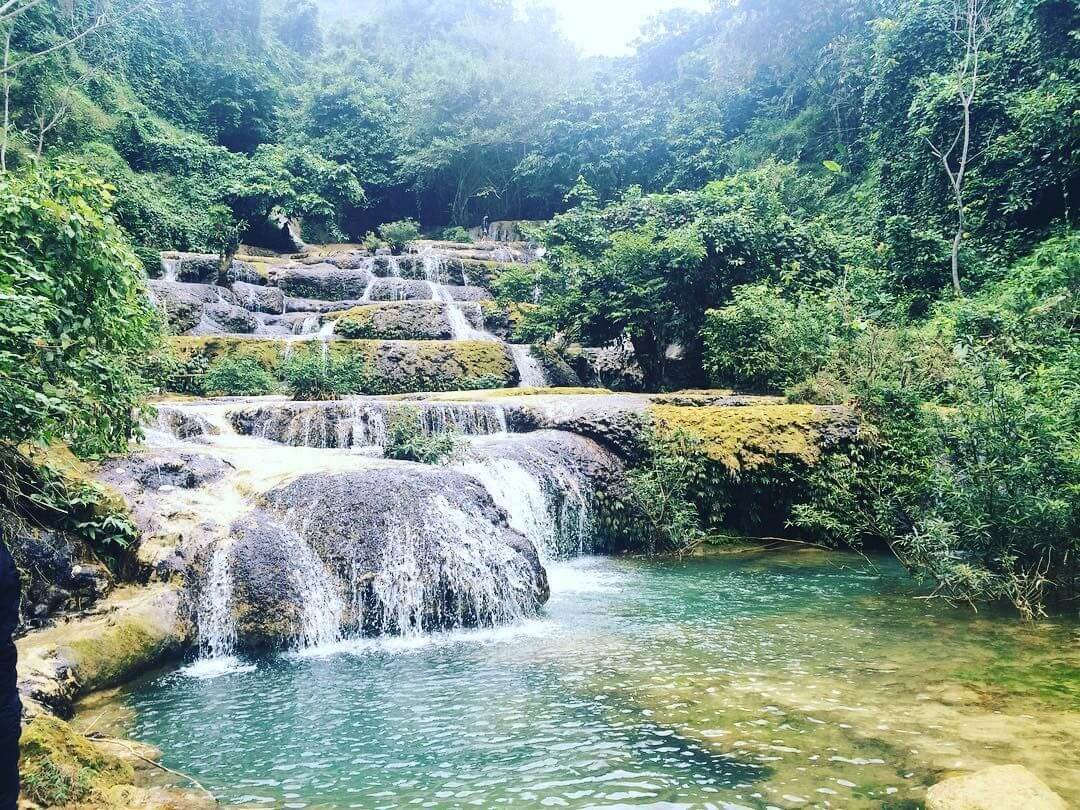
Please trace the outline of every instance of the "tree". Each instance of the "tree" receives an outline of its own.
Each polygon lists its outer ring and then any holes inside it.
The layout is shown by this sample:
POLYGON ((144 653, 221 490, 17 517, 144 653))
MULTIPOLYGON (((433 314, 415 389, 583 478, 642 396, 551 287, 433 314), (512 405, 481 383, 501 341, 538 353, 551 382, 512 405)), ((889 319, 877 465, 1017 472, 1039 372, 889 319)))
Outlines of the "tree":
POLYGON ((227 286, 229 282, 227 275, 233 258, 238 251, 242 237, 247 229, 247 223, 243 221, 235 221, 232 212, 227 206, 218 205, 212 207, 210 211, 211 225, 211 239, 212 245, 219 255, 218 284, 222 286, 227 286))
MULTIPOLYGON (((13 127, 11 98, 13 86, 20 69, 72 47, 90 35, 133 13, 145 4, 135 3, 124 11, 114 11, 110 3, 100 4, 94 13, 84 19, 77 19, 73 5, 69 13, 64 14, 65 25, 51 40, 45 40, 45 44, 34 44, 29 50, 16 53, 12 46, 15 29, 22 22, 29 19, 29 13, 35 9, 41 10, 53 4, 47 0, 0 0, 0 36, 3 40, 3 57, 0 63, 0 89, 3 93, 3 113, 0 134, 0 171, 6 171, 13 127)), ((51 113, 38 109, 37 114, 36 155, 40 158, 44 143, 44 137, 68 112, 71 85, 51 113)))
POLYGON ((940 161, 948 179, 955 202, 957 217, 957 228, 952 242, 951 267, 953 289, 958 296, 962 293, 959 269, 959 254, 965 227, 965 206, 964 187, 971 158, 972 126, 972 110, 980 82, 980 59, 985 41, 992 31, 992 19, 989 9, 989 0, 955 0, 952 16, 952 35, 963 45, 963 55, 956 64, 953 77, 954 89, 961 111, 961 121, 955 137, 948 147, 936 145, 931 141, 927 141, 935 157, 940 161))

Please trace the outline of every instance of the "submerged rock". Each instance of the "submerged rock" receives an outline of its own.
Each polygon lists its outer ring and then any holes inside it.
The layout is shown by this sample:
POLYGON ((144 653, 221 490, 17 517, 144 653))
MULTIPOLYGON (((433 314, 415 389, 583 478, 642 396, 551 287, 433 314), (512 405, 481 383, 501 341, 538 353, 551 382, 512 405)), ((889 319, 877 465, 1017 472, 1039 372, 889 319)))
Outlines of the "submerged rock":
POLYGON ((927 810, 1025 810, 1067 810, 1066 802, 1024 766, 1017 765, 1003 765, 989 768, 973 773, 948 779, 928 789, 925 806, 927 810))
MULTIPOLYGON (((265 495, 263 507, 235 524, 228 550, 230 577, 229 597, 237 641, 242 647, 257 648, 324 643, 349 634, 410 634, 440 629, 504 624, 533 615, 548 597, 547 577, 533 544, 508 526, 506 517, 480 483, 454 470, 414 465, 351 472, 306 475, 265 495)), ((204 606, 211 578, 204 577, 199 603, 204 606)))

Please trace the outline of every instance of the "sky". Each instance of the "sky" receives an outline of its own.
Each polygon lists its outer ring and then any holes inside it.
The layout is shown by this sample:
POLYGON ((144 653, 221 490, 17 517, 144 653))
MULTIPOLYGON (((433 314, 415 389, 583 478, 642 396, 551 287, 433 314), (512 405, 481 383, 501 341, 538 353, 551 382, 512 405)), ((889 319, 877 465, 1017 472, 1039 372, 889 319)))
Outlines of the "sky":
POLYGON ((709 0, 530 0, 529 5, 546 5, 554 9, 564 33, 587 55, 619 56, 628 54, 631 50, 631 44, 637 36, 642 25, 649 17, 666 10, 677 8, 704 10, 709 7, 709 0))

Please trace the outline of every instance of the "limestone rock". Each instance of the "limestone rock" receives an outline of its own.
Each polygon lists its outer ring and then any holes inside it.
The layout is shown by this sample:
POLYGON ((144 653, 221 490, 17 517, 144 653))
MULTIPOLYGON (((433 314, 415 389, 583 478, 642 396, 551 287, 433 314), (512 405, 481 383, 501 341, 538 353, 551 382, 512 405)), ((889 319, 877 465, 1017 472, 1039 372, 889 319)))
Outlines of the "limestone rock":
POLYGON ((407 302, 385 302, 359 307, 344 313, 336 321, 335 335, 348 339, 416 340, 450 340, 454 335, 448 316, 446 304, 427 301, 411 301, 407 302))
POLYGON ((366 270, 345 269, 325 263, 314 265, 294 265, 278 269, 270 281, 290 297, 300 297, 331 301, 349 300, 362 298, 372 278, 371 274, 366 270))
POLYGON ((195 328, 202 319, 203 307, 208 304, 237 304, 237 299, 230 290, 212 285, 151 280, 149 284, 150 293, 155 303, 162 312, 173 334, 181 334, 195 328))
POLYGON ((285 310, 285 295, 279 288, 258 285, 236 280, 231 287, 237 304, 252 312, 261 312, 271 314, 282 314, 285 310))
POLYGON ((402 632, 499 623, 533 614, 548 597, 547 579, 535 548, 526 538, 509 528, 506 517, 480 483, 454 470, 410 464, 406 467, 305 475, 266 494, 263 507, 234 524, 229 553, 233 580, 234 608, 241 644, 249 648, 280 647, 301 636, 306 620, 301 605, 312 602, 311 587, 327 590, 320 601, 336 612, 330 618, 348 632, 402 632), (414 588, 400 589, 401 576, 414 577, 414 588), (487 572, 484 577, 475 577, 476 565, 487 572))
POLYGON ((948 779, 931 787, 928 791, 925 804, 926 810, 1067 810, 1066 802, 1024 766, 1016 765, 1003 765, 989 768, 969 774, 948 779))
POLYGON ((24 703, 30 707, 45 706, 61 716, 70 717, 74 699, 91 692, 120 684, 177 654, 188 639, 190 629, 180 615, 180 592, 170 585, 119 589, 88 614, 18 639, 18 685, 24 703))
POLYGON ((372 301, 431 300, 432 294, 430 285, 423 281, 394 278, 376 278, 371 286, 367 297, 372 301))
POLYGON ((206 304, 203 309, 203 320, 189 333, 194 334, 252 334, 259 328, 260 322, 245 308, 229 304, 215 304, 206 304))

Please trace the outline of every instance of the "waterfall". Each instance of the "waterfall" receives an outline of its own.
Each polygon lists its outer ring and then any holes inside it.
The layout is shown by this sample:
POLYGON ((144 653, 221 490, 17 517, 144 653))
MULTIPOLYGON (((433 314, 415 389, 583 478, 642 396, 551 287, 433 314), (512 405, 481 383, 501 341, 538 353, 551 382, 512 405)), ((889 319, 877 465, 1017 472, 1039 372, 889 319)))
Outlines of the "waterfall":
POLYGON ((541 364, 532 354, 532 347, 528 345, 510 344, 510 348, 514 361, 519 373, 520 380, 519 387, 529 387, 542 388, 547 387, 546 375, 541 364))
POLYGON ((325 646, 339 641, 341 637, 341 623, 345 613, 345 606, 341 597, 332 586, 333 578, 315 551, 295 532, 285 530, 282 534, 282 546, 289 560, 289 571, 296 593, 300 595, 302 601, 301 620, 295 645, 298 650, 310 649, 325 646))
POLYGON ((528 563, 501 540, 494 526, 451 505, 446 498, 438 494, 419 504, 414 514, 387 513, 387 538, 379 573, 362 581, 354 580, 352 600, 357 609, 356 626, 376 635, 396 634, 413 637, 435 627, 493 626, 521 621, 532 615, 537 595, 528 563))
POLYGON ((196 619, 201 657, 205 659, 224 659, 232 657, 236 651, 237 632, 232 610, 232 582, 230 562, 231 543, 221 542, 215 547, 199 600, 196 619))
POLYGON ((590 483, 581 472, 552 453, 537 452, 527 463, 516 459, 484 456, 471 457, 461 464, 462 470, 482 483, 498 506, 506 511, 511 527, 525 535, 546 559, 561 558, 579 555, 593 551, 594 523, 590 483))
POLYGON ((181 259, 176 259, 162 258, 161 261, 162 276, 164 281, 169 282, 175 282, 179 281, 179 277, 182 261, 181 259))

